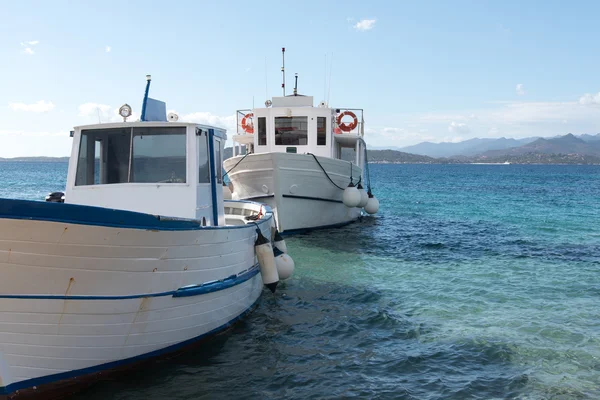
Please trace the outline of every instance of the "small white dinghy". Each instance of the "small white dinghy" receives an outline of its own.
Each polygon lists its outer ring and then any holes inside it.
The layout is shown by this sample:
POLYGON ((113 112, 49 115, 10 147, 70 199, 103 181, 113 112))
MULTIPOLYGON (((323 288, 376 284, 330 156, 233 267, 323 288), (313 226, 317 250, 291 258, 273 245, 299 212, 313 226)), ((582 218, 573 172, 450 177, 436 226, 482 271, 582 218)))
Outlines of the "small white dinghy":
MULTIPOLYGON (((133 363, 179 350, 226 328, 252 309, 263 290, 263 276, 269 276, 268 287, 273 290, 279 280, 274 254, 261 250, 262 265, 256 260, 255 241, 263 236, 270 243, 274 222, 271 210, 263 205, 247 201, 223 201, 221 158, 226 137, 223 129, 193 123, 167 122, 163 103, 147 98, 149 77, 141 122, 125 122, 132 110, 127 106, 120 108, 124 122, 76 127, 72 133, 73 141, 65 194, 51 194, 46 202, 0 199, 0 397, 39 394, 42 399, 50 392, 108 371, 126 367, 133 363), (162 116, 151 115, 157 108, 162 116)), ((169 121, 177 121, 176 115, 169 115, 169 121)))

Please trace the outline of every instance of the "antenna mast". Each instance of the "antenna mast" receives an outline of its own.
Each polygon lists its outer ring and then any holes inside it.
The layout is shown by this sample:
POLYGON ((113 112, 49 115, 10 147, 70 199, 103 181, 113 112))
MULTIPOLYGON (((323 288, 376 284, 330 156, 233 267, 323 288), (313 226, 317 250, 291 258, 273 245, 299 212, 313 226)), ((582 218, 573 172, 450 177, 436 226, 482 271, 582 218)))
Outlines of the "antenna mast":
POLYGON ((298 73, 295 73, 295 82, 294 93, 293 91, 295 97, 296 96, 297 96, 298 77, 298 73))
POLYGON ((281 69, 282 73, 282 77, 283 81, 282 84, 283 96, 285 96, 285 47, 282 47, 282 67, 281 69))

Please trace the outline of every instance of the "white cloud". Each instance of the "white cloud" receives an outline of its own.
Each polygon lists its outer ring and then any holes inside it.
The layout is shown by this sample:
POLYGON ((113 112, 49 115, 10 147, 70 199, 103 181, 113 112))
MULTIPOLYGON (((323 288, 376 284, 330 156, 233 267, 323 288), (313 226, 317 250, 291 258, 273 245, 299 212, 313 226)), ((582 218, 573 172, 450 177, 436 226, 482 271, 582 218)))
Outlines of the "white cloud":
POLYGON ((525 94, 524 85, 520 83, 516 85, 516 94, 520 96, 526 95, 525 94))
MULTIPOLYGON (((86 122, 95 124, 98 123, 123 122, 123 118, 118 113, 119 107, 114 107, 109 105, 91 102, 82 104, 78 108, 79 111, 78 116, 86 119, 86 122)), ((139 116, 134 110, 129 118, 128 116, 128 121, 134 121, 139 120, 139 116)))
POLYGON ((24 46, 24 49, 22 51, 23 54, 31 55, 35 54, 35 53, 32 48, 32 46, 39 44, 39 41, 38 40, 34 40, 32 41, 28 41, 22 42, 20 43, 23 48, 24 46))
POLYGON ((111 109, 110 105, 101 104, 89 102, 82 104, 78 107, 80 117, 96 117, 100 116, 107 115, 107 117, 111 109))
POLYGON ((185 122, 193 122, 201 124, 211 125, 227 129, 227 132, 229 136, 237 133, 236 124, 237 124, 235 115, 225 116, 220 116, 212 114, 209 112, 195 112, 187 114, 180 115, 180 121, 185 122))
POLYGON ((454 121, 452 121, 448 127, 448 131, 452 133, 461 133, 465 134, 470 132, 470 130, 466 123, 458 123, 454 121))
POLYGON ((105 52, 107 53, 111 52, 112 48, 111 46, 105 46, 105 52))
POLYGON ((596 94, 585 94, 579 99, 579 103, 582 105, 600 105, 600 92, 596 94))
POLYGON ((41 113, 50 111, 56 106, 51 102, 47 102, 43 100, 31 104, 19 103, 9 103, 9 107, 14 111, 23 111, 28 112, 41 113))
POLYGON ((361 31, 365 31, 373 29, 375 25, 376 21, 376 19, 362 19, 353 26, 355 30, 361 31))

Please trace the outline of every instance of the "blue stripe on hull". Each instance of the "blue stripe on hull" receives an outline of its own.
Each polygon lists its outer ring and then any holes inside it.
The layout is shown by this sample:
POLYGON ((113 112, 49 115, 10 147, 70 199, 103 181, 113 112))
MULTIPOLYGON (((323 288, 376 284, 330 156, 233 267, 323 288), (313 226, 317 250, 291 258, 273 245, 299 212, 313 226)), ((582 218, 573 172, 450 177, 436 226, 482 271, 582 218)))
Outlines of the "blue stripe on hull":
POLYGON ((208 332, 193 338, 165 348, 126 359, 111 362, 95 366, 67 372, 49 375, 42 377, 30 379, 14 383, 4 387, 0 387, 0 394, 4 395, 8 395, 18 390, 23 390, 50 383, 55 383, 72 378, 83 377, 83 376, 124 366, 131 363, 157 357, 171 353, 191 345, 198 341, 208 338, 226 329, 236 322, 247 315, 257 304, 260 299, 260 294, 258 299, 238 316, 224 324, 208 332))
MULTIPOLYGON (((255 229, 250 225, 227 226, 201 226, 199 222, 189 219, 175 219, 161 218, 160 216, 144 213, 91 206, 62 203, 9 199, 0 198, 0 219, 12 219, 42 221, 98 226, 134 229, 169 231, 204 230, 217 229, 255 229)), ((259 225, 269 219, 265 218, 257 221, 259 225)))
POLYGON ((57 300, 119 300, 143 298, 171 296, 175 298, 184 297, 188 297, 206 294, 227 289, 245 282, 257 275, 260 271, 258 263, 251 268, 237 275, 233 275, 222 280, 204 283, 197 285, 183 287, 173 291, 143 294, 116 296, 96 296, 74 295, 7 295, 0 294, 0 299, 38 299, 57 300))

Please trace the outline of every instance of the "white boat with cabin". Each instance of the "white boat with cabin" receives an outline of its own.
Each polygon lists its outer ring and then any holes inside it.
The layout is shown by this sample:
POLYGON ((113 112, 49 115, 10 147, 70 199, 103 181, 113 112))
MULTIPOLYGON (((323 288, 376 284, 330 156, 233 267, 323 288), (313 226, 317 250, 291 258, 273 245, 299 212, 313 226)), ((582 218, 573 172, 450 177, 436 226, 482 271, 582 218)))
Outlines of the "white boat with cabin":
MULTIPOLYGON (((224 129, 211 126, 149 118, 146 110, 161 104, 145 96, 141 121, 80 126, 75 128, 65 194, 55 194, 45 202, 0 198, 0 397, 10 398, 33 394, 45 399, 47 393, 111 370, 123 368, 137 362, 180 350, 226 328, 251 310, 261 295, 265 282, 272 290, 278 279, 270 243, 263 245, 271 251, 270 259, 259 265, 255 248, 256 236, 270 239, 275 226, 270 208, 255 202, 223 200, 221 159, 226 136, 224 129)), ((131 115, 130 108, 123 106, 123 116, 131 115)))
POLYGON ((285 82, 283 96, 267 100, 264 108, 237 111, 237 134, 233 136, 233 157, 225 160, 224 167, 231 184, 228 193, 233 199, 260 201, 270 206, 274 212, 278 230, 287 234, 300 231, 341 226, 356 220, 361 216, 363 206, 367 213, 374 214, 378 209, 378 202, 371 192, 364 132, 363 109, 333 108, 322 102, 315 108, 312 96, 297 95, 297 77, 293 95, 285 96, 285 82), (353 154, 351 161, 343 160, 344 149, 349 149, 353 154))

